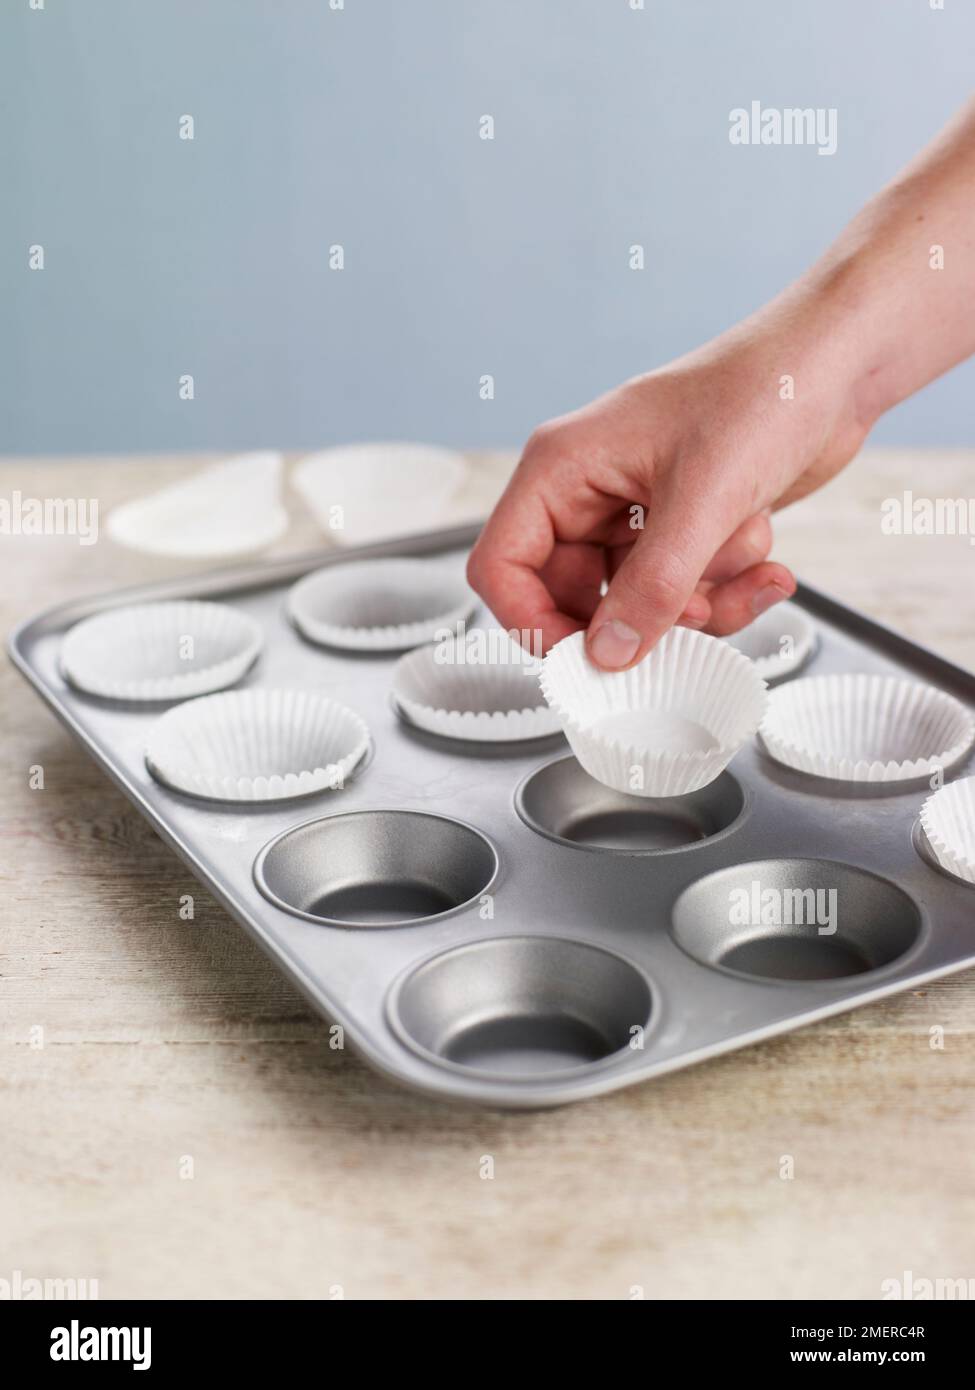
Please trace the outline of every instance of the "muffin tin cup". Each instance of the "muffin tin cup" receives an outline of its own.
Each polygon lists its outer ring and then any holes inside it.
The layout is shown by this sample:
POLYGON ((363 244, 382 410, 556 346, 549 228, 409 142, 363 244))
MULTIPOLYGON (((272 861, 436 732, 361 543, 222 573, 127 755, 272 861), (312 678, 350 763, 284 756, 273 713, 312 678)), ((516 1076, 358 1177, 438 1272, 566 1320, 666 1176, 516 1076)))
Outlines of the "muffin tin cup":
POLYGON ((152 776, 171 789, 206 799, 233 802, 259 802, 280 800, 341 789, 365 756, 371 740, 365 722, 350 709, 316 692, 302 689, 259 689, 203 697, 167 711, 150 730, 145 759, 152 776))
POLYGON ((747 862, 723 868, 696 881, 681 894, 673 908, 672 933, 677 944, 700 964, 746 979, 768 983, 825 985, 879 972, 899 964, 922 943, 923 916, 910 896, 890 881, 863 868, 834 860, 794 858, 747 862))
POLYGON ((541 663, 529 659, 503 630, 452 637, 408 653, 399 660, 392 676, 392 693, 395 707, 411 725, 447 739, 488 743, 507 743, 551 736, 561 731, 558 717, 548 706, 537 682, 541 663))
POLYGON ((770 755, 784 766, 822 778, 838 781, 894 784, 928 777, 936 770, 952 767, 968 752, 975 737, 975 716, 959 700, 933 687, 895 677, 859 674, 834 674, 797 680, 772 693, 759 736, 770 755))
POLYGON ((250 618, 226 605, 193 600, 123 606, 93 615, 72 627, 62 641, 59 657, 61 672, 70 684, 85 693, 112 700, 131 702, 157 702, 186 699, 218 691, 241 680, 257 658, 263 646, 263 630, 250 618))
POLYGON ((572 848, 621 855, 659 855, 694 850, 731 832, 741 822, 747 801, 739 783, 726 771, 700 790, 672 798, 647 798, 631 796, 608 787, 591 777, 573 756, 558 758, 529 773, 515 792, 515 807, 523 822, 538 833, 572 848))
POLYGON ((491 937, 453 947, 407 970, 391 989, 385 1008, 389 1024, 403 1043, 433 1065, 479 1081, 501 1081, 515 1084, 564 1079, 633 1059, 634 1042, 641 1044, 655 1021, 655 998, 649 979, 635 964, 618 954, 592 944, 559 936, 519 936, 491 937))
POLYGON ((751 662, 724 642, 694 630, 674 627, 640 663, 625 672, 607 673, 593 666, 586 653, 584 633, 576 633, 555 645, 545 658, 540 680, 545 697, 561 719, 566 737, 580 763, 593 778, 616 790, 643 797, 673 797, 693 792, 713 782, 759 725, 765 709, 767 688, 751 662))
POLYGON ((378 559, 321 568, 301 579, 288 593, 287 612, 300 634, 313 643, 354 652, 373 653, 400 651, 436 640, 463 623, 473 611, 476 601, 472 592, 453 569, 437 562, 407 559, 378 559))
POLYGON ((465 822, 428 812, 393 809, 374 809, 336 814, 309 821, 280 833, 262 850, 253 866, 257 888, 276 906, 308 921, 347 928, 376 928, 408 926, 449 915, 490 891, 498 871, 498 855, 488 838, 465 822))

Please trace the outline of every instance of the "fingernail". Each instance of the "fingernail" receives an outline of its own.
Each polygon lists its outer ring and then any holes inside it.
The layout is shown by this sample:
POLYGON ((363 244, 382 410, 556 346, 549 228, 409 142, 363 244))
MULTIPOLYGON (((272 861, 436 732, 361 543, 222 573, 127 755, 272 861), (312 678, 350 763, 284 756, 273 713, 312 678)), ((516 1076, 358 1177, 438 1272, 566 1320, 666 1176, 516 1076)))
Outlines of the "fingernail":
POLYGON ((607 622, 598 628, 589 643, 589 654, 596 664, 605 668, 617 669, 627 665, 632 661, 640 644, 640 635, 623 622, 614 619, 607 622))
POLYGON ((777 603, 788 598, 787 592, 776 584, 769 584, 757 592, 751 603, 752 614, 757 617, 777 603))

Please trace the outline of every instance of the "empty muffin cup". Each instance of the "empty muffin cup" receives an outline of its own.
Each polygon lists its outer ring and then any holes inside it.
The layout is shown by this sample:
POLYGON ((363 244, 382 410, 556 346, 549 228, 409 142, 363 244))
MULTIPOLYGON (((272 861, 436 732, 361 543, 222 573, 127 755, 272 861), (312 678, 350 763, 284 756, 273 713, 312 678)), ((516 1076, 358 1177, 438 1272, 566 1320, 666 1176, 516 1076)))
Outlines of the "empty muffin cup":
POLYGON ((287 601, 288 616, 304 637, 315 643, 352 651, 371 652, 399 651, 438 639, 469 617, 476 604, 475 596, 453 567, 434 560, 402 559, 375 559, 325 567, 304 577, 290 589, 287 601))
POLYGON ((490 888, 499 866, 495 850, 483 834, 462 822, 432 813, 401 810, 367 810, 330 815, 287 830, 263 849, 254 866, 255 881, 263 894, 281 908, 303 918, 333 926, 369 928, 396 927, 443 916, 476 899, 490 888))
POLYGON ((65 679, 77 689, 107 699, 144 702, 185 699, 220 690, 240 680, 259 655, 264 637, 257 622, 226 605, 202 601, 176 601, 131 605, 107 610, 75 624, 62 639, 59 662, 65 679))
POLYGON ((674 627, 641 662, 627 671, 608 673, 589 662, 582 633, 573 634, 552 648, 543 662, 541 685, 546 698, 558 715, 573 752, 590 776, 616 790, 643 797, 671 797, 693 792, 713 781, 757 728, 766 707, 766 688, 753 663, 726 643, 688 628, 674 627))
POLYGON ((672 935, 684 951, 702 964, 745 977, 777 982, 831 981, 860 975, 893 964, 914 946, 921 934, 921 914, 911 898, 893 883, 853 865, 820 859, 776 859, 735 865, 700 879, 686 889, 674 905, 672 935))
POLYGON ((412 969, 392 987, 386 1013, 395 1032, 410 1047, 436 1064, 508 1082, 573 1072, 627 1057, 651 1021, 653 999, 649 982, 633 964, 607 950, 576 941, 552 937, 515 936, 483 940, 450 949, 412 969))
POLYGON ((928 847, 939 866, 946 872, 970 884, 975 884, 975 775, 944 785, 925 801, 920 812, 920 822, 928 847))
POLYGON ((370 731, 355 712, 315 691, 300 689, 256 689, 208 696, 178 706, 161 717, 150 731, 146 755, 147 767, 157 780, 177 791, 209 799, 240 802, 269 801, 341 789, 367 751, 370 731))
POLYGON ((501 629, 474 632, 419 648, 402 656, 393 673, 392 690, 397 709, 410 724, 445 738, 497 743, 543 737, 559 732, 559 720, 545 700, 537 681, 541 663, 531 657, 501 629))
POLYGON ((744 794, 738 782, 726 771, 705 787, 679 797, 661 798, 637 797, 611 789, 590 776, 573 756, 568 756, 549 763, 529 774, 515 793, 515 807, 527 826, 551 839, 578 848, 634 854, 663 853, 701 844, 734 824, 744 809, 744 794))
POLYGON ((725 639, 729 644, 753 661, 760 676, 768 682, 776 681, 800 669, 813 653, 816 643, 816 630, 812 621, 798 605, 788 602, 780 602, 762 614, 741 631, 725 639))
POLYGON ((781 764, 819 777, 852 782, 888 783, 930 776, 934 769, 952 766, 970 747, 975 736, 975 717, 957 699, 933 687, 891 676, 859 674, 834 674, 798 680, 772 693, 767 714, 761 728, 761 738, 770 755, 781 764))

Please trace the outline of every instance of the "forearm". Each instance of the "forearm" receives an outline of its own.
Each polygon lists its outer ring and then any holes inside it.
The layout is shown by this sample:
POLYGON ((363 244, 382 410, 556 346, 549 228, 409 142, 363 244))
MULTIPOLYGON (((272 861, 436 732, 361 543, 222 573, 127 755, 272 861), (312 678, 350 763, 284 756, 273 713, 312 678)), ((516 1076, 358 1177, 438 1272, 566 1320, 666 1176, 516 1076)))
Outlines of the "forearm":
POLYGON ((975 351, 975 101, 969 103, 926 150, 865 206, 827 253, 783 300, 778 311, 802 313, 806 304, 821 321, 835 325, 836 373, 847 373, 852 407, 866 429, 887 410, 975 351))
POLYGON ((720 425, 742 405, 756 441, 771 441, 761 470, 764 493, 776 496, 775 507, 787 505, 819 486, 854 455, 878 416, 975 351, 975 100, 966 107, 921 155, 866 205, 824 255, 805 274, 757 312, 685 358, 662 369, 664 377, 678 372, 708 384, 708 400, 720 425), (723 403, 714 383, 728 382, 728 397, 723 403))

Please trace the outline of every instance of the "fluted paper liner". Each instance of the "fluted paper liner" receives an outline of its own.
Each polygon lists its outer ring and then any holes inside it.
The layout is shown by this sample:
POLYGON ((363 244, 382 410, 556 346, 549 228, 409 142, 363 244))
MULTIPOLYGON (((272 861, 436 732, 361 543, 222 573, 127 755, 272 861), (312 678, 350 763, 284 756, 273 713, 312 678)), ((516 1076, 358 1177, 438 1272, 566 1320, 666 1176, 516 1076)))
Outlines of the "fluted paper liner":
POLYGON ((470 633, 463 639, 452 638, 407 653, 397 664, 393 674, 392 691, 397 706, 409 723, 444 737, 485 742, 502 742, 549 736, 561 727, 556 713, 549 708, 539 686, 540 661, 532 659, 502 629, 470 633))
POLYGON ((784 765, 825 778, 858 782, 892 782, 928 776, 938 767, 949 767, 969 748, 975 736, 975 716, 958 700, 935 688, 898 677, 869 674, 834 674, 797 680, 771 694, 768 711, 760 735, 771 756, 784 765))
POLYGON ((944 870, 975 885, 975 775, 945 785, 925 801, 920 812, 921 825, 932 852, 944 870))
POLYGON ((732 646, 753 661, 760 676, 767 681, 777 680, 801 668, 811 655, 817 640, 815 625, 801 608, 789 602, 780 602, 762 614, 744 629, 725 640, 732 646))
POLYGON ((249 617, 224 604, 189 600, 132 605, 111 609, 79 622, 68 631, 61 645, 60 663, 63 676, 76 688, 103 698, 130 701, 155 701, 185 699, 223 689, 241 679, 261 651, 263 636, 260 626, 249 617))
POLYGON ((548 702, 557 713, 577 760, 592 777, 617 790, 646 797, 676 796, 698 790, 713 781, 759 725, 766 706, 766 687, 751 661, 724 642, 680 626, 671 630, 641 662, 625 672, 607 673, 592 665, 586 653, 583 633, 574 634, 553 647, 543 662, 540 684, 548 702))
POLYGON ((291 482, 327 536, 338 544, 355 545, 433 529, 442 523, 453 497, 468 473, 467 464, 462 454, 432 445, 393 443, 363 443, 333 448, 302 458, 293 470, 291 482))
POLYGON ((164 714, 150 732, 145 760, 152 774, 167 786, 196 796, 229 801, 264 801, 288 798, 341 787, 365 754, 370 739, 366 724, 355 712, 318 692, 301 689, 258 689, 207 696, 179 706, 164 714))
POLYGON ((477 602, 473 593, 453 567, 436 560, 400 559, 376 559, 329 566, 304 577, 289 592, 287 603, 289 616, 301 633, 315 643, 348 650, 369 651, 400 651, 434 640, 470 616, 477 602))
POLYGON ((117 544, 145 553, 189 560, 224 559, 255 554, 271 545, 287 529, 288 519, 281 497, 282 455, 273 451, 231 457, 150 495, 115 507, 107 519, 107 532, 117 544))

